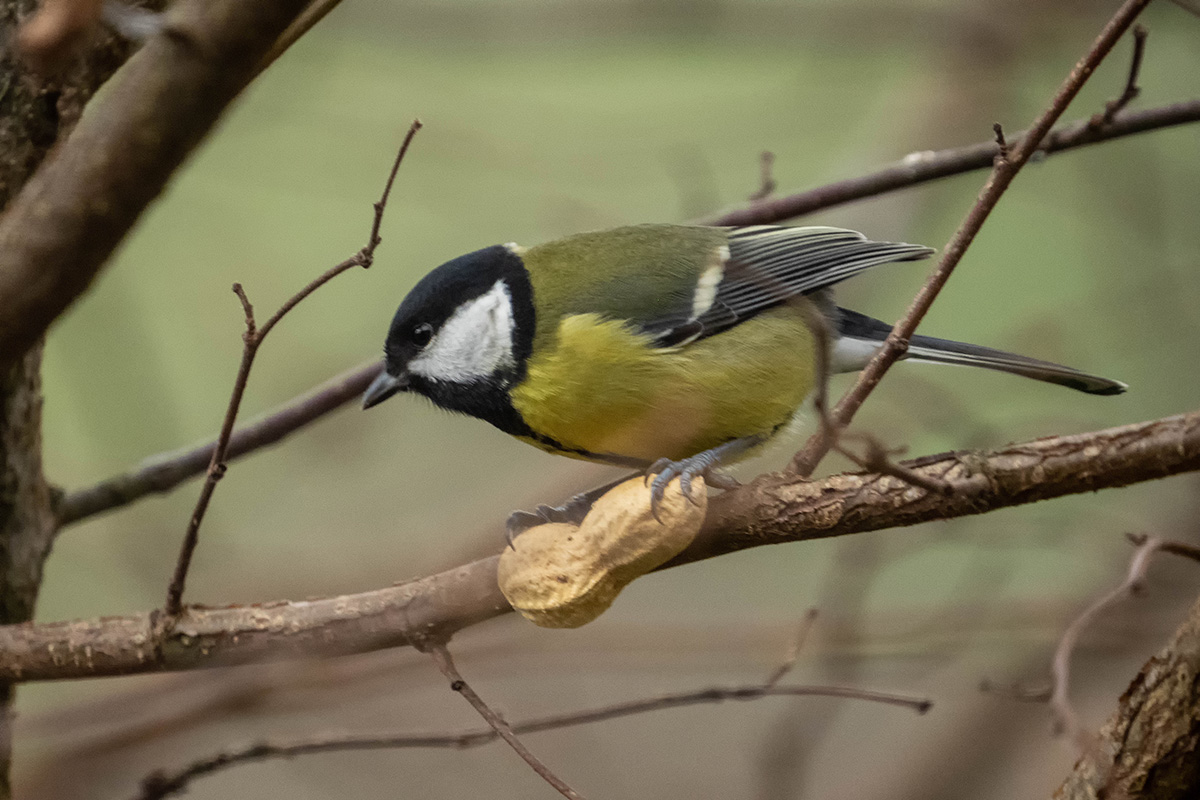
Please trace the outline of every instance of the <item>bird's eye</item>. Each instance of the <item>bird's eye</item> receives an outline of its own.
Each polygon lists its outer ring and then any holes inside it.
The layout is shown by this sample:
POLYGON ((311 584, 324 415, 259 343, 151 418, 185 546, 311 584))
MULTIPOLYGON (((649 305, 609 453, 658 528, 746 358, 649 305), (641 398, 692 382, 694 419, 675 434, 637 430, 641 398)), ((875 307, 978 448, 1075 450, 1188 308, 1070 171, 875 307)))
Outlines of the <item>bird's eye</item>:
POLYGON ((427 323, 422 323, 415 326, 412 330, 410 336, 412 342, 418 347, 424 348, 432 339, 433 329, 431 325, 427 323))

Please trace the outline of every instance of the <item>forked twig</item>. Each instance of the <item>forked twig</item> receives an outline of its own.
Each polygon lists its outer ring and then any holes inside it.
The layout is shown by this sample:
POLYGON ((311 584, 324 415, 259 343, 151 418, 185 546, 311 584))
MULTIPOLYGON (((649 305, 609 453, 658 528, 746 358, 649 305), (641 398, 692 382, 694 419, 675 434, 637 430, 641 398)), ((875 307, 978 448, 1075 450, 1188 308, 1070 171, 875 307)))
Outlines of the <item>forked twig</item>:
POLYGON ((1140 95, 1141 90, 1138 81, 1141 67, 1143 60, 1148 31, 1144 26, 1138 24, 1133 27, 1134 46, 1128 76, 1122 92, 1119 96, 1107 102, 1103 111, 1093 116, 1089 121, 1088 126, 1093 129, 1100 129, 1113 123, 1117 114, 1140 95))
POLYGON ((168 590, 164 610, 167 620, 174 620, 181 611, 187 575, 198 540, 199 530, 218 481, 224 476, 234 426, 257 351, 268 334, 289 311, 323 285, 338 275, 354 267, 369 268, 373 262, 374 251, 381 242, 379 233, 384 211, 400 165, 421 123, 414 119, 392 165, 381 199, 374 204, 374 214, 368 242, 358 253, 328 270, 291 297, 260 328, 256 326, 253 309, 241 285, 234 283, 233 290, 243 306, 246 329, 243 335, 243 353, 222 426, 207 469, 205 481, 189 522, 168 590))
POLYGON ((751 203, 756 203, 766 199, 777 189, 777 183, 772 172, 776 154, 770 151, 763 151, 760 156, 760 187, 747 198, 751 203))

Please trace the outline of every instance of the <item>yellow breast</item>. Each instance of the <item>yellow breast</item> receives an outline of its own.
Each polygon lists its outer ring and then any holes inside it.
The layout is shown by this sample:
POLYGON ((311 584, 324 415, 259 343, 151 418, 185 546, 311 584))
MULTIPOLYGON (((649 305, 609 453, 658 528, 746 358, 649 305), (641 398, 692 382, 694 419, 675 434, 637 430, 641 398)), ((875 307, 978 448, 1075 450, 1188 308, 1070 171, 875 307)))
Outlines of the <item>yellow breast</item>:
POLYGON ((785 306, 763 313, 724 332, 678 348, 653 348, 646 337, 617 322, 590 313, 563 317, 553 341, 536 351, 528 362, 526 379, 511 392, 512 403, 532 430, 569 448, 600 456, 613 455, 650 462, 662 457, 679 460, 739 437, 754 435, 770 437, 789 421, 812 388, 814 379, 815 341, 799 310, 785 306))

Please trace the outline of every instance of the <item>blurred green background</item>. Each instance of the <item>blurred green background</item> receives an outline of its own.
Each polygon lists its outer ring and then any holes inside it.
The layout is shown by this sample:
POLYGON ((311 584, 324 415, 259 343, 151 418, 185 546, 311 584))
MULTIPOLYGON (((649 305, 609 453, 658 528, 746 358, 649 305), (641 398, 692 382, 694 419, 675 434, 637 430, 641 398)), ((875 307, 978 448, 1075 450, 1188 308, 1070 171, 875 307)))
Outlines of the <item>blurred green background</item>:
MULTIPOLYGON (((412 117, 425 122, 400 173, 374 269, 344 274, 289 315, 261 351, 242 410, 247 419, 379 353, 393 309, 423 273, 450 257, 496 242, 533 243, 577 231, 634 222, 687 220, 740 204, 757 188, 759 152, 773 151, 780 194, 863 173, 914 152, 987 140, 995 120, 1014 132, 1030 123, 1117 3, 1016 0, 710 0, 347 2, 258 81, 143 221, 96 287, 52 330, 44 369, 47 470, 57 485, 77 489, 160 452, 214 436, 240 356, 241 312, 229 285, 241 281, 263 318, 305 282, 361 247, 392 155, 412 117)), ((576 632, 542 631, 512 617, 464 632, 454 641, 463 673, 511 719, 720 682, 755 682, 778 661, 806 607, 823 612, 796 677, 929 695, 937 704, 929 716, 832 700, 781 701, 663 713, 528 739, 531 747, 588 797, 1045 797, 1074 760, 1068 747, 1049 738, 1046 709, 978 692, 978 681, 1043 683, 1056 635, 1095 588, 1117 582, 1129 553, 1126 530, 1194 538, 1200 483, 1186 477, 912 529, 746 552, 640 580, 598 622, 576 632)), ((855 424, 916 455, 1140 421, 1197 407, 1200 345, 1200 125, 1146 134, 1050 158, 1018 177, 921 330, 1026 353, 1128 381, 1126 396, 1097 398, 991 373, 902 364, 875 394, 855 424)), ((497 549, 509 510, 561 499, 610 475, 607 470, 544 455, 474 420, 452 417, 415 398, 402 398, 365 415, 352 406, 230 469, 210 509, 189 586, 188 600, 218 605, 361 591, 429 573, 497 549)), ((257 736, 298 737, 335 729, 439 730, 479 724, 422 655, 402 651, 316 666, 97 681, 21 689, 17 779, 24 797, 125 797, 142 775, 257 736)), ((551 795, 511 754, 496 746, 471 752, 395 752, 318 756, 236 770, 194 785, 190 797, 538 797, 551 795)), ((48 565, 39 620, 127 613, 159 605, 199 484, 66 529, 48 565)), ((1155 568, 1149 597, 1111 614, 1084 641, 1075 690, 1086 721, 1099 724, 1140 662, 1162 642, 1195 592, 1195 572, 1166 562, 1155 568)), ((943 246, 984 182, 981 172, 821 213, 803 221, 851 227, 871 235, 943 246)), ((1142 18, 1151 31, 1139 108, 1194 96, 1200 91, 1200 20, 1160 3, 1142 18)), ((900 315, 930 265, 899 264, 843 286, 842 303, 891 321, 900 315)), ((1090 116, 1122 88, 1131 48, 1124 40, 1066 116, 1090 116)), ((740 471, 780 467, 798 441, 740 471)))

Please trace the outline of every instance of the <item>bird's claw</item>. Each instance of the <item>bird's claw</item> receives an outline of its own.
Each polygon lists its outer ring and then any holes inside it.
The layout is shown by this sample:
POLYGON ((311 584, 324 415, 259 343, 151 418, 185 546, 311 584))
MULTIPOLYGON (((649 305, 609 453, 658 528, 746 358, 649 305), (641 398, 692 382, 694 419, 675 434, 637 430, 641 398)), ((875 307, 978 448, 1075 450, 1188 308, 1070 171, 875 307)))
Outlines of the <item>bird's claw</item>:
POLYGON ((709 450, 679 461, 660 459, 650 466, 647 471, 646 479, 650 486, 651 502, 651 513, 657 521, 662 522, 658 510, 667 487, 675 478, 679 478, 681 489, 687 501, 698 507, 699 502, 692 493, 693 481, 698 477, 704 479, 705 483, 718 488, 727 489, 736 487, 740 484, 733 478, 715 471, 719 461, 719 455, 709 450), (649 481, 650 475, 654 475, 653 482, 649 481))

